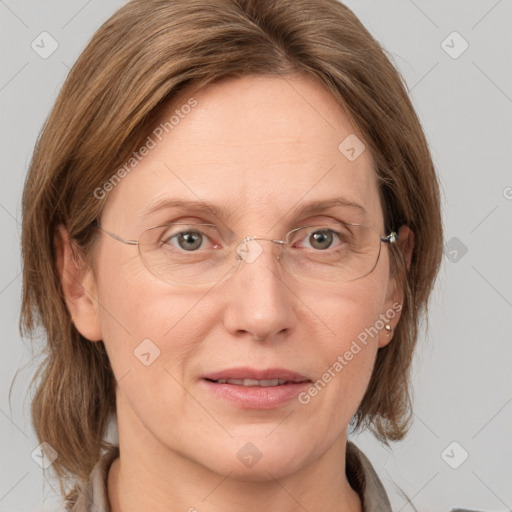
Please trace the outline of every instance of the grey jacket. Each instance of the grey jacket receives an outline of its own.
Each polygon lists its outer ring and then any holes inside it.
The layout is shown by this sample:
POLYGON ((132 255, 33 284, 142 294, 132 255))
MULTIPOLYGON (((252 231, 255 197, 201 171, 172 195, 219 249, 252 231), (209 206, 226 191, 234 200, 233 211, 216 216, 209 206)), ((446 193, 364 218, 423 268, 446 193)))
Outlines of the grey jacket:
MULTIPOLYGON (((346 453, 346 472, 349 483, 360 496, 362 503, 363 512, 391 512, 391 506, 383 486, 367 457, 352 443, 348 441, 346 453)), ((91 473, 89 479, 83 488, 76 502, 68 504, 67 509, 73 512, 110 512, 110 507, 108 499, 107 484, 108 472, 111 464, 119 455, 119 447, 114 447, 103 455, 91 473)))

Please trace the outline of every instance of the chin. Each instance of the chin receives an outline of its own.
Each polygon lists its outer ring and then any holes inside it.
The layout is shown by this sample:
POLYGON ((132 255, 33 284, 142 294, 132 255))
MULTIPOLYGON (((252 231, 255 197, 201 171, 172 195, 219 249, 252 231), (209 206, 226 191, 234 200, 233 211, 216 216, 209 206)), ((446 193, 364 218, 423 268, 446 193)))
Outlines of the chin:
POLYGON ((218 472, 225 475, 230 473, 230 479, 240 481, 250 482, 267 481, 275 479, 281 479, 293 474, 302 467, 301 461, 297 461, 297 454, 291 454, 285 458, 281 454, 277 455, 267 453, 256 463, 252 467, 248 467, 238 461, 234 463, 232 459, 225 461, 221 470, 219 472, 219 467, 213 468, 218 472))
MULTIPOLYGON (((209 469, 223 475, 230 474, 230 479, 245 481, 265 481, 282 478, 291 475, 309 463, 314 455, 306 453, 305 446, 311 447, 311 439, 305 445, 294 440, 288 444, 281 439, 277 441, 262 438, 251 441, 249 437, 246 438, 233 440, 231 446, 219 447, 213 451, 207 465, 209 469)), ((290 436, 289 441, 294 438, 290 436)))

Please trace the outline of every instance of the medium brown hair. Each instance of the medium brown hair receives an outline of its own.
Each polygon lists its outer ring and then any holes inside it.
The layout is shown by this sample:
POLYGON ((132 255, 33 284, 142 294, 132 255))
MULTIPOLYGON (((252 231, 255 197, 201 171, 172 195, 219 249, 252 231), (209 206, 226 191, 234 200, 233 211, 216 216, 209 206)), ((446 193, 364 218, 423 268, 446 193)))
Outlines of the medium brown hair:
POLYGON ((55 230, 63 224, 87 258, 95 242, 94 220, 99 218, 106 199, 98 200, 93 191, 103 186, 143 142, 163 105, 191 86, 199 89, 224 78, 252 75, 285 77, 297 73, 307 73, 320 82, 338 100, 358 128, 375 161, 386 229, 407 225, 413 230, 415 244, 408 272, 400 249, 391 246, 390 270, 398 279, 404 295, 402 314, 390 344, 380 349, 368 388, 351 425, 356 429, 369 428, 383 442, 402 439, 412 418, 409 379, 411 360, 419 329, 442 255, 442 230, 437 179, 425 137, 400 76, 381 47, 347 7, 334 0, 133 0, 121 8, 98 30, 70 72, 38 140, 28 174, 23 195, 23 299, 20 325, 24 334, 32 334, 40 324, 46 335, 46 357, 33 382, 37 384, 32 406, 33 421, 39 440, 48 442, 60 455, 53 465, 61 481, 85 480, 106 446, 105 430, 115 410, 115 381, 103 343, 88 342, 77 331, 67 309, 56 266, 55 230))

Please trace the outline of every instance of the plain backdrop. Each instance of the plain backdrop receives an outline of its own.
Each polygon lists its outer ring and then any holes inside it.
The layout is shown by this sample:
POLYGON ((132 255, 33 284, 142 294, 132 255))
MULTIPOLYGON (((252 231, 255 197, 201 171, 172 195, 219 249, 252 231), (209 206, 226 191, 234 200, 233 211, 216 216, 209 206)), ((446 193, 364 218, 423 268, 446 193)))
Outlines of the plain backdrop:
MULTIPOLYGON (((511 168, 512 46, 512 2, 508 0, 455 1, 437 0, 352 0, 347 3, 388 52, 405 79, 431 145, 442 187, 446 253, 431 304, 428 334, 421 334, 413 370, 415 416, 413 427, 405 440, 385 449, 367 432, 353 438, 372 461, 387 489, 395 512, 414 510, 397 488, 404 490, 419 511, 443 512, 455 507, 494 511, 512 509, 512 401, 511 368, 512 341, 511 232, 512 184, 511 168)), ((68 71, 96 29, 124 2, 117 0, 38 0, 0 0, 1 189, 0 194, 1 249, 0 297, 1 332, 0 459, 0 512, 61 510, 54 482, 45 478, 34 454, 38 444, 31 425, 29 384, 37 364, 29 342, 19 337, 18 324, 21 288, 20 233, 20 197, 33 146, 68 71), (9 403, 9 388, 16 375, 9 403)))

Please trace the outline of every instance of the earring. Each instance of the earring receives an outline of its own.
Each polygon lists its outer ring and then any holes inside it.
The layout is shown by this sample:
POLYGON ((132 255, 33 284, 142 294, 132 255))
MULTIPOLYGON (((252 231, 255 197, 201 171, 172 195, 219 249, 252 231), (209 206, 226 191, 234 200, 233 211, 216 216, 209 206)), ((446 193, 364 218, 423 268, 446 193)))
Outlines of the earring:
POLYGON ((393 331, 393 330, 390 324, 386 324, 385 326, 385 330, 388 332, 386 334, 389 336, 393 331))

